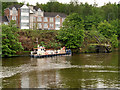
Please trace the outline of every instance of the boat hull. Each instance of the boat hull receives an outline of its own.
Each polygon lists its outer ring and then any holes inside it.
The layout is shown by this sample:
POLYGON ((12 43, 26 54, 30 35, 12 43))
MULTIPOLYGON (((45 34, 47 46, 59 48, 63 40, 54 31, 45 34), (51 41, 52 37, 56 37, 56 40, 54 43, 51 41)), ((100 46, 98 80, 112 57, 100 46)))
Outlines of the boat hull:
POLYGON ((61 54, 57 54, 45 55, 31 55, 32 58, 42 58, 49 57, 60 56, 67 55, 71 55, 71 53, 63 53, 61 54))

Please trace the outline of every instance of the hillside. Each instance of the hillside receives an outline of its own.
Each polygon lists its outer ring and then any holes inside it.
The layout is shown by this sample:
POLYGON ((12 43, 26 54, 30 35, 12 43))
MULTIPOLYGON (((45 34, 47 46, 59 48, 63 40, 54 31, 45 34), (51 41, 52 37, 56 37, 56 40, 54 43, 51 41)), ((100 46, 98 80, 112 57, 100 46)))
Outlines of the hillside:
POLYGON ((33 48, 37 46, 37 41, 36 43, 38 37, 38 44, 44 46, 49 49, 50 48, 56 48, 54 49, 62 47, 61 46, 61 44, 57 41, 56 36, 58 32, 59 31, 53 30, 22 30, 18 32, 19 36, 19 41, 21 42, 24 49, 24 51, 29 51, 33 50, 33 48))
MULTIPOLYGON (((37 42, 36 41, 38 37, 38 44, 44 46, 48 49, 58 49, 62 47, 63 46, 65 46, 62 43, 61 44, 57 38, 57 35, 59 31, 53 30, 21 30, 18 32, 19 36, 19 41, 21 42, 24 49, 24 51, 29 51, 33 50, 33 48, 37 46, 37 42)), ((73 52, 79 52, 83 53, 92 52, 96 52, 96 45, 101 45, 99 44, 104 45, 105 43, 109 43, 109 40, 100 40, 102 39, 98 36, 99 37, 95 37, 95 36, 90 34, 90 32, 85 32, 85 36, 83 44, 81 47, 81 48, 73 50, 73 52)), ((104 49, 103 51, 105 51, 104 49)))

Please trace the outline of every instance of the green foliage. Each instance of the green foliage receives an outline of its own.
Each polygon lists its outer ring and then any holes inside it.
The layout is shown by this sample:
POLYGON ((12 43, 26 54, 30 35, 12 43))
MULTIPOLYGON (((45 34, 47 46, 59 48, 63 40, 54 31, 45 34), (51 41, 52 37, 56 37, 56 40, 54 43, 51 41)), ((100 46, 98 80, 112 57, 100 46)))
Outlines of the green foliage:
POLYGON ((81 17, 76 13, 72 13, 74 14, 69 15, 65 20, 63 24, 63 26, 60 31, 58 35, 58 39, 63 43, 64 43, 64 45, 68 48, 79 48, 82 44, 82 43, 84 40, 84 34, 83 21, 81 17))
POLYGON ((112 38, 111 36, 110 42, 111 41, 113 47, 116 48, 118 47, 118 42, 117 35, 114 34, 112 38))
POLYGON ((118 7, 116 3, 112 4, 110 2, 105 5, 101 7, 101 11, 103 12, 103 16, 101 16, 105 19, 103 20, 111 21, 109 20, 114 20, 118 18, 118 7))
POLYGON ((103 34, 102 34, 97 30, 97 28, 95 27, 95 25, 92 25, 92 29, 90 31, 85 31, 85 40, 84 40, 84 45, 82 46, 87 47, 86 45, 89 45, 89 44, 103 44, 103 43, 108 43, 109 42, 109 39, 105 37, 103 34), (84 45, 85 45, 85 46, 84 45))
POLYGON ((45 43, 42 41, 41 40, 40 46, 45 46, 45 43))
POLYGON ((89 45, 87 53, 88 52, 96 52, 96 46, 94 45, 89 45))
POLYGON ((16 21, 15 20, 11 20, 9 24, 10 27, 15 27, 16 25, 16 21))
POLYGON ((4 2, 4 0, 0 0, 2 1, 2 15, 4 15, 4 9, 5 9, 11 6, 16 4, 21 5, 25 4, 22 2, 23 3, 18 3, 17 0, 12 0, 9 2, 4 2))
POLYGON ((117 34, 117 29, 116 31, 117 27, 116 29, 117 26, 115 27, 116 24, 114 22, 115 25, 114 26, 109 23, 106 21, 102 22, 101 22, 98 27, 98 29, 102 35, 103 35, 107 38, 109 39, 112 44, 112 45, 114 48, 118 47, 118 41, 117 37, 119 37, 115 34, 117 34))
POLYGON ((2 55, 5 56, 10 56, 14 55, 18 52, 22 50, 23 50, 21 43, 19 42, 17 37, 18 37, 17 31, 19 30, 17 28, 13 26, 11 27, 7 25, 2 25, 2 55))
MULTIPOLYGON (((118 6, 115 2, 114 4, 111 3, 107 3, 106 5, 99 7, 98 8, 96 3, 95 3, 92 5, 91 5, 87 3, 84 4, 79 2, 80 1, 74 0, 73 0, 68 3, 70 4, 66 4, 65 2, 65 4, 57 2, 58 1, 50 1, 45 4, 41 4, 37 3, 35 4, 43 10, 43 11, 50 12, 59 12, 64 13, 68 15, 72 13, 77 13, 82 16, 83 19, 85 20, 86 17, 93 16, 93 18, 94 18, 97 20, 95 21, 96 23, 104 20, 110 21, 108 20, 113 20, 118 18, 118 14, 119 14, 118 12, 119 8, 118 10, 118 6)), ((94 20, 95 19, 91 20, 94 21, 94 20)))
POLYGON ((120 37, 120 20, 116 19, 117 20, 111 20, 110 23, 113 27, 114 25, 114 28, 117 33, 115 33, 119 36, 117 37, 120 37))
POLYGON ((116 34, 116 30, 115 30, 114 26, 113 26, 110 24, 105 20, 104 22, 99 23, 98 28, 98 29, 102 35, 103 34, 106 38, 110 38, 114 35, 112 34, 116 34))
POLYGON ((92 30, 90 32, 90 36, 92 36, 95 40, 96 38, 97 43, 104 43, 108 42, 108 40, 104 35, 99 32, 95 26, 94 24, 92 27, 92 30))

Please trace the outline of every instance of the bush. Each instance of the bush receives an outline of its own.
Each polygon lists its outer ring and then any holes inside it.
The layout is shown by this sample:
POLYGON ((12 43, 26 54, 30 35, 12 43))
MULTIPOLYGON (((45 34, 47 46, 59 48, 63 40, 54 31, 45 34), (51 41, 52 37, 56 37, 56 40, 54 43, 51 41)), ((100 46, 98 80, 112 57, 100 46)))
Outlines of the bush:
POLYGON ((110 42, 111 42, 113 47, 116 48, 118 47, 118 42, 117 35, 114 34, 112 38, 111 36, 110 42))
POLYGON ((68 48, 74 48, 72 49, 81 47, 84 40, 84 33, 83 20, 82 19, 78 14, 74 13, 70 15, 65 19, 64 23, 63 21, 63 26, 60 30, 57 37, 58 37, 59 41, 60 41, 68 48))
POLYGON ((23 50, 23 48, 21 44, 21 42, 19 42, 18 37, 18 33, 17 35, 18 28, 17 28, 14 26, 10 24, 10 26, 6 25, 2 25, 2 56, 10 56, 14 55, 18 52, 23 50))

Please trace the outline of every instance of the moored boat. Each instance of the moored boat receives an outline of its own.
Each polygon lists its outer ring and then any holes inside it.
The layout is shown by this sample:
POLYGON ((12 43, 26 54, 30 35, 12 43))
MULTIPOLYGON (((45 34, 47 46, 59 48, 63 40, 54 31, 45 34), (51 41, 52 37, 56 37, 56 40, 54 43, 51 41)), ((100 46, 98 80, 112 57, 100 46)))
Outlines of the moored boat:
POLYGON ((69 49, 67 49, 64 47, 59 50, 46 50, 45 47, 37 45, 39 46, 36 48, 34 48, 34 51, 31 51, 31 57, 40 58, 49 57, 58 56, 67 55, 71 55, 71 50, 69 49))

